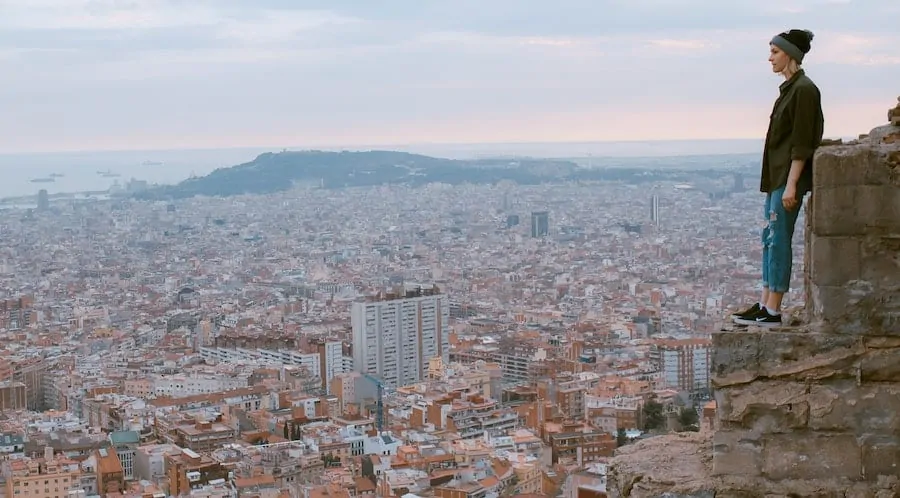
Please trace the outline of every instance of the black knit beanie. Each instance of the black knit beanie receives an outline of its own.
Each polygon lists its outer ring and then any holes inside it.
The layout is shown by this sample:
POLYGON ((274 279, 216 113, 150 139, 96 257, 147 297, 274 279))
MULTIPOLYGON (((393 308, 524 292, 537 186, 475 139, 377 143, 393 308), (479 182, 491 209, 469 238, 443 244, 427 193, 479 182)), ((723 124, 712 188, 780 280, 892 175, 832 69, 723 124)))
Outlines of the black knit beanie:
POLYGON ((789 31, 783 32, 773 37, 771 43, 782 50, 799 63, 801 63, 806 53, 810 52, 811 44, 815 34, 808 30, 793 29, 789 31))

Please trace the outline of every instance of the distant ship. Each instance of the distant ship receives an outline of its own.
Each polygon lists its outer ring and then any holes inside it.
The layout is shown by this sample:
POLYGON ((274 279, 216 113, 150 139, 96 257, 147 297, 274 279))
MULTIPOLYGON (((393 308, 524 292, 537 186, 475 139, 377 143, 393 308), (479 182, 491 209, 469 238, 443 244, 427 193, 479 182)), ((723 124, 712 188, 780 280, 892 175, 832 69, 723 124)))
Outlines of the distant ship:
POLYGON ((164 164, 163 162, 157 161, 152 161, 149 160, 142 162, 142 166, 160 166, 164 164))
POLYGON ((46 177, 44 178, 36 178, 29 180, 33 183, 54 183, 56 179, 52 178, 46 177))
POLYGON ((105 170, 107 171, 97 171, 97 174, 105 178, 116 178, 121 176, 120 174, 111 172, 110 170, 105 170))
POLYGON ((65 176, 64 174, 58 173, 51 173, 51 174, 47 176, 50 178, 61 178, 65 176))

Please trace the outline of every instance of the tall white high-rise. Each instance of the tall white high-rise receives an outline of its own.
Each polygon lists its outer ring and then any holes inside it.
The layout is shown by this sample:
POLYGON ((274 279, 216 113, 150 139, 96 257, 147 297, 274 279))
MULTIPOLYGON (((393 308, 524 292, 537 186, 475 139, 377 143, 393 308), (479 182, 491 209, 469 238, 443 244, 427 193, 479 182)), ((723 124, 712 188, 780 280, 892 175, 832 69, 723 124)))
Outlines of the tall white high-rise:
POLYGON ((445 362, 449 361, 449 298, 441 293, 437 286, 407 285, 399 292, 383 294, 370 301, 352 303, 351 320, 353 335, 353 356, 354 370, 378 377, 387 387, 397 387, 418 382, 425 378, 429 359, 440 356, 445 362))
POLYGON ((651 200, 650 221, 657 226, 661 225, 660 224, 660 200, 658 195, 652 195, 651 200))

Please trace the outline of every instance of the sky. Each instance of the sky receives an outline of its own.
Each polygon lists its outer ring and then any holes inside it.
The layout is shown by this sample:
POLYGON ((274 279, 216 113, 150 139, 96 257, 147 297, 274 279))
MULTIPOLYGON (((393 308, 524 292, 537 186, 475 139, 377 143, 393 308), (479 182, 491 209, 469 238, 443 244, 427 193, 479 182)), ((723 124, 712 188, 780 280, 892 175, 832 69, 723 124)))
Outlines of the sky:
POLYGON ((900 35, 894 26, 900 17, 900 0, 121 0, 0 0, 0 153, 236 147, 325 146, 408 143, 491 143, 762 138, 780 81, 767 63, 770 37, 788 28, 811 29, 817 36, 803 66, 822 89, 827 136, 854 136, 884 122, 900 91, 900 35))

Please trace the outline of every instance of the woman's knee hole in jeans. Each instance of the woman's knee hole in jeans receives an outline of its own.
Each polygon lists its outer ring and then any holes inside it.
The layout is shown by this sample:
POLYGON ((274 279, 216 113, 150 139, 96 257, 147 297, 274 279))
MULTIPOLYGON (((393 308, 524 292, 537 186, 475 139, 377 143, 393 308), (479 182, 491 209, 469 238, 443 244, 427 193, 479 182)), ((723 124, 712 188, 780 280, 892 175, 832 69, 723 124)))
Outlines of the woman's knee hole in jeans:
POLYGON ((763 231, 763 243, 768 247, 772 247, 774 240, 776 232, 776 227, 775 225, 778 220, 778 217, 776 211, 770 209, 769 215, 769 219, 763 231))

